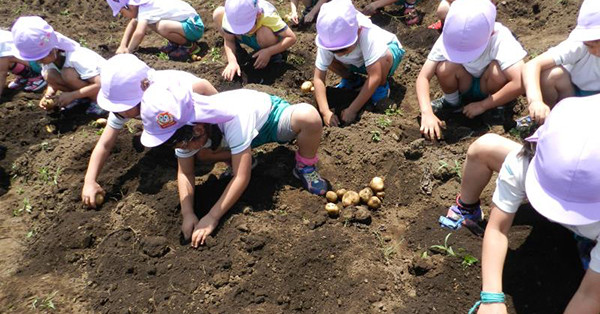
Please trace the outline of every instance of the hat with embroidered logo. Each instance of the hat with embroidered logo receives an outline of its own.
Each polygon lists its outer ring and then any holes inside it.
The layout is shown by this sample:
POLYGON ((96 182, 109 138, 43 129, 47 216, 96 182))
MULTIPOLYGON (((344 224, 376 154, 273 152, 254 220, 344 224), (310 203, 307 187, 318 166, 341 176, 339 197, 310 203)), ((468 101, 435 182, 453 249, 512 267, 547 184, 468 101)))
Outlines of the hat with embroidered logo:
POLYGON ((594 0, 585 0, 582 5, 580 9, 577 21, 577 25, 574 30, 570 33, 569 39, 577 41, 592 41, 600 39, 600 1, 594 0))
POLYGON ((118 54, 106 61, 101 68, 100 73, 101 86, 97 98, 97 104, 105 110, 112 112, 122 112, 128 110, 137 105, 141 102, 144 91, 142 87, 142 81, 148 77, 148 73, 152 70, 149 66, 132 54, 118 54))
POLYGON ((596 133, 596 120, 600 112, 600 94, 587 97, 567 98, 558 103, 552 110, 543 124, 527 141, 537 143, 535 155, 531 161, 526 176, 525 185, 527 197, 532 205, 540 214, 553 221, 564 224, 573 225, 582 225, 594 223, 600 221, 600 173, 600 141, 595 137, 590 135, 596 133))
POLYGON ((478 58, 486 49, 494 29, 496 14, 496 8, 491 1, 475 0, 457 0, 452 3, 445 21, 442 33, 442 53, 447 60, 454 63, 468 63, 478 58))
POLYGON ((358 39, 358 32, 359 24, 357 18, 357 11, 350 0, 333 0, 322 5, 316 22, 317 34, 315 39, 316 45, 320 48, 328 50, 338 50, 346 48, 354 44, 358 39))
POLYGON ((17 18, 11 29, 14 44, 16 48, 15 56, 20 59, 27 61, 36 61, 44 58, 49 55, 52 50, 56 48, 66 51, 72 51, 81 46, 76 42, 55 31, 48 23, 38 16, 25 16, 17 18))
POLYGON ((259 0, 226 0, 225 5, 225 13, 223 19, 224 28, 229 29, 232 33, 240 35, 249 32, 254 27, 259 10, 258 3, 259 0))

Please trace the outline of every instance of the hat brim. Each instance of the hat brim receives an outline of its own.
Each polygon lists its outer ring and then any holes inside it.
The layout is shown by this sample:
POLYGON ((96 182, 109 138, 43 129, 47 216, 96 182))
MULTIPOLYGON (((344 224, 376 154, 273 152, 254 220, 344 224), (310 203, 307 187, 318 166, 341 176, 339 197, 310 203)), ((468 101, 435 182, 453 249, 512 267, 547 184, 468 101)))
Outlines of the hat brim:
POLYGON ((527 172, 525 184, 527 198, 533 207, 542 215, 552 221, 564 224, 573 225, 584 225, 594 223, 600 221, 600 202, 592 203, 578 203, 566 201, 554 196, 548 192, 540 185, 536 168, 537 164, 535 157, 530 164, 527 172))
POLYGON ((170 131, 165 133, 159 134, 151 134, 144 130, 142 134, 140 139, 142 144, 146 147, 155 147, 160 145, 167 141, 176 132, 176 128, 172 132, 170 131))
POLYGON ((223 19, 223 25, 227 27, 224 28, 229 28, 229 30, 233 33, 237 35, 242 35, 248 33, 254 26, 256 22, 256 19, 239 24, 234 24, 230 22, 227 18, 227 14, 225 12, 223 19))
POLYGON ((590 28, 582 28, 576 27, 570 34, 568 38, 570 40, 575 41, 579 41, 583 42, 588 41, 594 41, 600 39, 600 27, 590 28))
POLYGON ((348 43, 341 45, 332 47, 328 46, 321 41, 322 38, 317 34, 316 37, 315 42, 318 47, 327 50, 339 50, 350 47, 351 46, 357 42, 358 38, 358 34, 356 34, 356 36, 353 40, 348 43))
POLYGON ((460 51, 449 49, 448 50, 444 41, 444 36, 442 33, 442 43, 441 48, 443 56, 449 61, 453 63, 463 64, 468 63, 477 59, 485 50, 489 44, 489 40, 483 45, 475 49, 468 51, 460 51))
POLYGON ((103 109, 107 111, 113 112, 117 112, 117 113, 126 111, 134 107, 141 102, 137 100, 123 101, 115 102, 109 99, 100 91, 97 96, 97 104, 103 109))
POLYGON ((36 61, 40 60, 44 58, 49 54, 51 50, 42 52, 36 55, 25 55, 21 53, 22 52, 17 49, 14 49, 14 55, 15 57, 24 61, 36 61))

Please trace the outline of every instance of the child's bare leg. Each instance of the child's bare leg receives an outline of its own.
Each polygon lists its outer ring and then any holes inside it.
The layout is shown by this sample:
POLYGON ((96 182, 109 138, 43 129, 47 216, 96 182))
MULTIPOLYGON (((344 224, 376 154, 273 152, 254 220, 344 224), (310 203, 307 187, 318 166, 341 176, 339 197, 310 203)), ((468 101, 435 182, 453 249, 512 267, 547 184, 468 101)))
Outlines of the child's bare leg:
POLYGON ((458 91, 463 92, 467 91, 469 89, 472 82, 472 77, 465 69, 462 65, 445 61, 444 62, 440 62, 437 66, 435 74, 437 77, 441 88, 444 94, 450 94, 454 93, 458 91))
POLYGON ((550 69, 542 71, 540 75, 540 83, 543 99, 546 104, 552 107, 559 101, 565 98, 575 96, 575 90, 571 80, 570 74, 563 66, 556 66, 550 69))
POLYGON ((351 73, 347 67, 343 64, 335 59, 334 59, 330 65, 329 64, 328 70, 329 70, 343 78, 349 78, 351 77, 351 73))
POLYGON ((481 78, 481 92, 485 94, 493 94, 495 93, 508 83, 508 80, 504 74, 500 66, 497 61, 492 61, 488 66, 484 72, 481 78))
POLYGON ((68 89, 64 91, 72 91, 80 89, 90 84, 89 83, 89 82, 82 80, 81 79, 79 75, 74 68, 64 68, 61 72, 61 76, 63 81, 64 81, 68 88, 68 89))
POLYGON ((444 0, 442 1, 441 1, 437 9, 436 16, 442 21, 444 21, 448 13, 450 7, 450 3, 448 1, 444 0))
POLYGON ((392 53, 388 50, 384 56, 380 59, 382 61, 381 74, 380 73, 381 80, 379 84, 381 86, 383 86, 387 84, 388 75, 391 68, 393 64, 393 58, 392 53))
POLYGON ((61 73, 60 73, 55 69, 50 69, 43 74, 44 78, 47 82, 50 89, 55 92, 56 91, 71 91, 71 90, 68 85, 64 80, 62 77, 61 73))
POLYGON ((297 134, 296 141, 297 139, 298 152, 303 158, 315 158, 319 146, 322 132, 322 124, 320 115, 314 107, 305 103, 301 103, 294 106, 294 110, 291 116, 291 129, 297 134))
POLYGON ((256 35, 257 42, 259 46, 263 49, 274 45, 278 43, 279 39, 276 34, 267 27, 263 26, 257 30, 256 35))
POLYGON ((180 45, 185 45, 188 41, 185 36, 181 23, 176 21, 165 20, 161 20, 154 24, 150 24, 149 27, 154 31, 159 34, 163 37, 170 41, 180 45))
POLYGON ((225 12, 225 8, 222 6, 218 6, 213 12, 213 22, 214 22, 217 29, 220 33, 223 33, 222 28, 222 20, 225 12))
POLYGON ((460 193, 461 200, 466 204, 473 204, 477 203, 483 190, 490 180, 493 173, 499 171, 508 153, 522 146, 515 142, 495 134, 485 134, 470 145, 467 153, 467 157, 464 165, 460 193))

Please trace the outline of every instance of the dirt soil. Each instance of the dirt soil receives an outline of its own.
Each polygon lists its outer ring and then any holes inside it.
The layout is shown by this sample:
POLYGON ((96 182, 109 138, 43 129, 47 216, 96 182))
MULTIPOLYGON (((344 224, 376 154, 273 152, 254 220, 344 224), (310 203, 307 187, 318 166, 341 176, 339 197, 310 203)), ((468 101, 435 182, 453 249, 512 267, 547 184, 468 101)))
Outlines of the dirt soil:
MULTIPOLYGON (((423 24, 411 28, 402 24, 400 7, 392 6, 372 18, 377 24, 397 34, 408 52, 392 80, 391 101, 364 113, 358 123, 342 128, 328 128, 324 132, 319 152, 321 173, 335 188, 362 189, 373 176, 384 176, 387 187, 383 206, 375 212, 361 208, 345 212, 341 218, 328 218, 324 211, 325 199, 306 192, 292 176, 293 145, 268 145, 254 150, 258 162, 248 189, 202 248, 194 249, 181 242, 175 159, 172 151, 166 148, 144 149, 139 142, 141 122, 131 122, 123 132, 98 181, 108 192, 105 204, 96 211, 82 208, 80 195, 88 160, 100 133, 81 108, 50 116, 36 107, 40 94, 21 92, 2 96, 0 115, 0 313, 54 312, 67 313, 333 313, 465 313, 480 296, 480 264, 465 266, 462 259, 431 250, 430 246, 443 244, 448 231, 439 228, 437 220, 453 202, 460 185, 459 171, 470 143, 478 136, 489 131, 509 136, 502 126, 488 126, 484 120, 449 119, 444 142, 429 143, 420 138, 414 81, 438 33, 426 27, 435 21, 436 0, 424 0, 417 5, 424 14, 423 24), (53 134, 46 131, 47 124, 57 127, 53 134)), ((510 313, 561 313, 575 290, 583 274, 571 235, 524 204, 510 233, 510 248, 504 273, 504 286, 510 313)), ((247 87, 274 93, 291 101, 315 103, 311 96, 300 92, 299 85, 312 77, 315 52, 314 26, 295 29, 298 41, 287 57, 287 63, 256 72, 247 61, 243 78, 230 83, 219 77, 225 65, 221 50, 223 43, 212 25, 211 13, 220 1, 190 1, 208 25, 202 46, 203 61, 189 63, 160 60, 156 48, 164 42, 154 34, 147 37, 137 55, 154 68, 186 70, 210 81, 220 90, 247 87)), ((55 29, 109 58, 114 53, 127 21, 113 18, 104 0, 44 0, 16 1, 0 0, 0 26, 7 28, 20 15, 38 14, 46 18, 55 29)), ((498 20, 510 28, 533 57, 565 39, 575 24, 580 1, 499 0, 498 20)), ((228 182, 220 178, 224 164, 197 166, 196 201, 198 214, 207 211, 228 182)), ((448 243, 460 255, 481 256, 481 239, 464 229, 451 234, 448 243)), ((485 191, 481 200, 488 211, 493 183, 485 191)), ((287 0, 273 2, 284 16, 289 10, 287 0)), ((343 105, 349 97, 332 91, 337 105, 343 105)), ((524 115, 524 98, 519 98, 515 116, 524 115)), ((434 81, 432 97, 441 96, 434 81)), ((327 79, 331 85, 338 80, 332 76, 327 79)), ((361 0, 354 3, 361 8, 366 2, 361 0)))

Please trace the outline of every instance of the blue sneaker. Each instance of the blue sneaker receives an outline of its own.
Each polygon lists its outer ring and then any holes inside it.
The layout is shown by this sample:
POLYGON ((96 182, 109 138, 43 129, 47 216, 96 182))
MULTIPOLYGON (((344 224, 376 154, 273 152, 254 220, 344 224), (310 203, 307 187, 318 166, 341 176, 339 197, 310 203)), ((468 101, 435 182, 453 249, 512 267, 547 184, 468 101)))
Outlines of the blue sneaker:
POLYGON ((304 188, 313 194, 320 195, 324 195, 327 190, 327 185, 326 181, 321 178, 317 171, 315 166, 305 166, 299 169, 297 165, 293 170, 293 175, 300 180, 304 188))
POLYGON ((475 209, 468 210, 457 204, 455 204, 449 208, 446 216, 440 216, 439 221, 441 227, 448 228, 453 230, 457 230, 464 226, 466 227, 474 233, 478 235, 483 235, 484 229, 478 224, 483 221, 483 214, 479 205, 477 205, 475 209))
POLYGON ((377 87, 376 91, 372 95, 371 99, 374 104, 388 97, 389 97, 390 91, 389 82, 386 82, 386 85, 377 87))
POLYGON ((461 108, 460 103, 455 105, 448 102, 444 97, 439 97, 441 98, 436 99, 431 102, 432 109, 435 115, 436 114, 440 113, 445 112, 450 112, 454 113, 462 111, 462 106, 461 108))
POLYGON ((107 111, 103 109, 95 102, 90 102, 89 106, 86 110, 86 114, 88 114, 100 116, 108 116, 108 111, 107 111))
POLYGON ((587 270, 591 261, 591 250, 596 246, 596 241, 574 234, 574 238, 575 238, 580 259, 584 270, 587 270))
POLYGON ((341 79, 340 83, 335 86, 337 88, 344 89, 348 89, 352 90, 360 87, 363 85, 364 81, 361 76, 357 76, 349 79, 345 78, 341 79))

